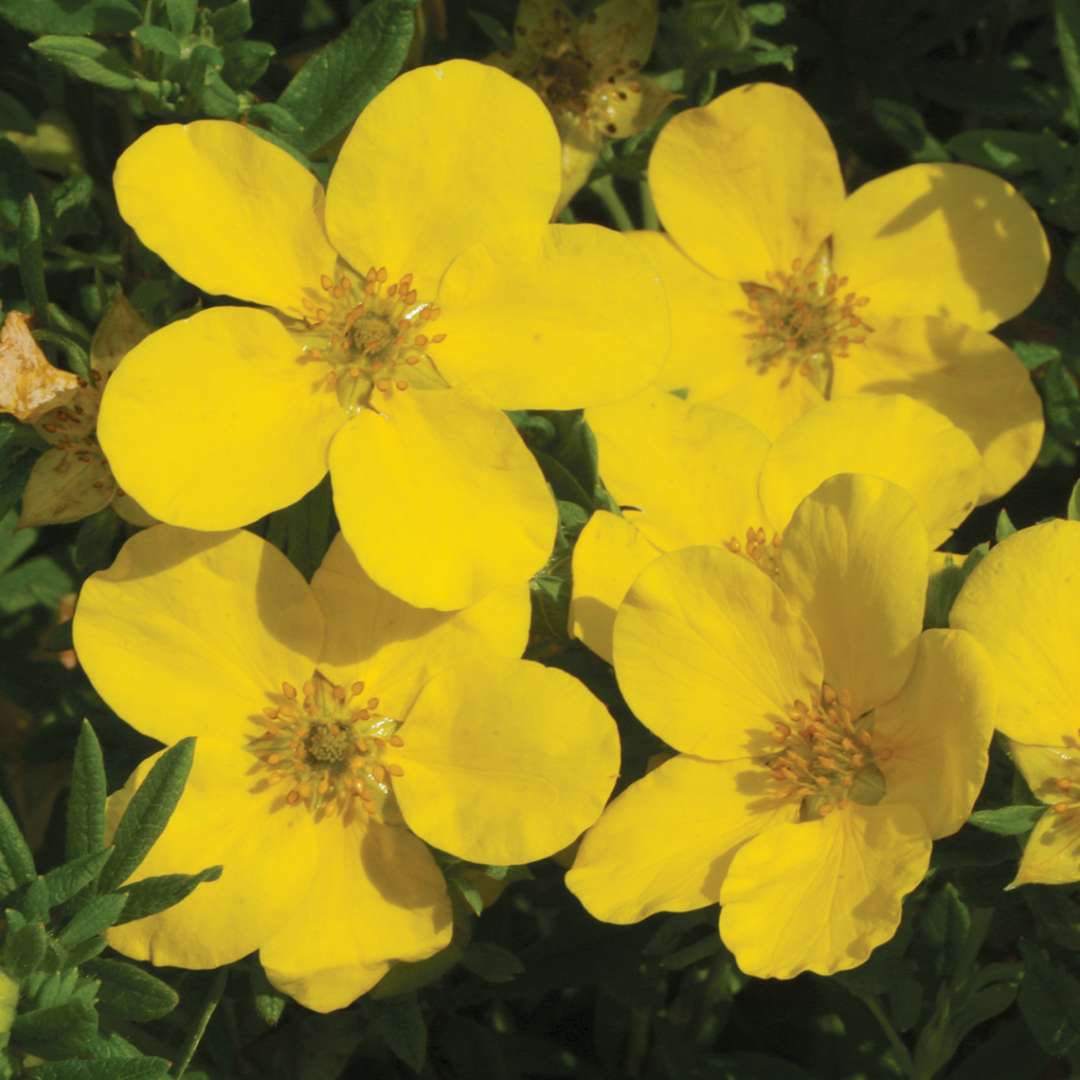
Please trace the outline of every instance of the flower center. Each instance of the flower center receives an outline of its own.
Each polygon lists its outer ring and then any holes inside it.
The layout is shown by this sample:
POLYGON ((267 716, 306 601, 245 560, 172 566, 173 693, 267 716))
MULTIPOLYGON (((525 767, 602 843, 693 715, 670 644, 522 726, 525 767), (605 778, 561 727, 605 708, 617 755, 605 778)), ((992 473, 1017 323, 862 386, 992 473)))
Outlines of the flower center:
POLYGON ((765 759, 780 798, 802 800, 801 816, 804 821, 819 818, 852 802, 868 805, 878 804, 885 792, 885 780, 877 763, 888 759, 889 751, 872 752, 872 711, 854 719, 850 709, 850 694, 845 690, 838 691, 824 683, 821 692, 808 703, 797 699, 788 711, 790 723, 779 721, 774 730, 777 748, 765 759))
POLYGON ((540 95, 552 110, 563 110, 585 115, 590 109, 590 95, 594 81, 591 63, 578 51, 567 43, 559 51, 543 56, 537 66, 536 78, 540 95))
POLYGON ((409 272, 390 284, 386 267, 370 268, 362 278, 339 266, 337 279, 324 275, 320 282, 321 293, 303 299, 306 316, 296 333, 303 343, 302 361, 327 365, 320 385, 337 393, 341 406, 353 414, 368 406, 373 390, 388 395, 408 389, 410 385, 445 386, 428 351, 445 339, 446 334, 429 334, 431 324, 438 319, 441 310, 432 302, 419 299, 409 272))
POLYGON ((830 393, 834 359, 847 357, 850 346, 865 344, 867 334, 874 331, 857 312, 869 303, 869 298, 846 290, 848 279, 831 272, 831 251, 829 241, 825 241, 813 259, 804 264, 802 259, 793 260, 790 272, 771 271, 766 274, 767 285, 750 282, 741 283, 747 298, 747 309, 734 313, 752 326, 745 336, 751 343, 749 363, 762 374, 778 365, 787 365, 789 371, 781 384, 786 386, 795 372, 808 378, 826 397, 830 393))
POLYGON ((378 711, 378 697, 364 697, 364 682, 356 682, 349 688, 334 684, 318 673, 299 690, 287 682, 282 684, 280 693, 269 693, 272 702, 256 720, 263 730, 250 738, 248 748, 257 760, 255 768, 264 786, 283 786, 282 802, 289 806, 303 805, 320 820, 325 817, 347 817, 357 809, 382 821, 396 813, 392 792, 392 778, 403 775, 402 766, 384 761, 388 748, 399 749, 405 745, 398 731, 403 723, 378 711))
POLYGON ((747 529, 745 543, 741 543, 735 536, 731 537, 724 545, 731 552, 742 555, 775 580, 779 577, 779 554, 782 538, 780 532, 774 532, 771 540, 768 540, 765 529, 761 527, 747 529))

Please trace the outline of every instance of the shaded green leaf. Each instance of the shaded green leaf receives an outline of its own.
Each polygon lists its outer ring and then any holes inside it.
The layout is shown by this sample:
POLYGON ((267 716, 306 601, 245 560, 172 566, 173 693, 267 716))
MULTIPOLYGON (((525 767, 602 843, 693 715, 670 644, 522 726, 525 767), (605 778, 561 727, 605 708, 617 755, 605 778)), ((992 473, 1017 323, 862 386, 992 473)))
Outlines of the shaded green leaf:
POLYGON ((128 31, 138 24, 141 17, 138 7, 129 0, 84 0, 75 4, 68 0, 0 0, 0 16, 22 31, 33 34, 54 34, 85 35, 95 33, 120 33, 128 31))
POLYGON ((169 1013, 179 1002, 179 996, 168 984, 133 964, 112 959, 96 959, 83 964, 84 972, 101 981, 98 996, 100 1004, 116 1016, 125 1019, 142 1022, 159 1018, 169 1013))
POLYGON ((969 817, 969 823, 978 828, 1000 835, 1020 835, 1029 831, 1047 808, 1043 805, 1014 805, 991 810, 977 811, 969 817))
POLYGON ((114 851, 99 880, 99 889, 109 892, 123 883, 139 866, 164 829, 181 795, 192 765, 196 741, 189 737, 165 751, 152 768, 130 801, 113 837, 114 851))
POLYGON ((24 925, 13 931, 9 929, 3 947, 3 967, 6 972, 17 979, 24 979, 37 968, 45 956, 48 940, 43 923, 35 922, 24 925))
POLYGON ((49 901, 52 908, 65 903, 80 891, 95 880, 111 855, 110 848, 77 857, 55 868, 44 875, 44 879, 49 892, 49 901))
POLYGON ((35 1069, 35 1080, 166 1080, 169 1076, 169 1061, 153 1056, 126 1060, 71 1060, 41 1065, 35 1069))
POLYGON ((35 312, 42 317, 46 317, 48 310, 48 300, 44 272, 44 259, 40 211, 33 195, 28 193, 21 204, 18 229, 19 271, 25 293, 35 312))
POLYGON ((90 899, 80 908, 56 936, 58 941, 67 948, 74 947, 91 938, 102 933, 114 924, 127 902, 127 896, 122 893, 108 893, 90 899))
POLYGON ((222 872, 222 866, 213 866, 191 875, 179 874, 152 876, 122 887, 118 891, 128 897, 128 902, 116 924, 117 925, 157 913, 175 905, 191 893, 199 884, 218 880, 222 872))
POLYGON ((60 65, 77 78, 109 89, 128 90, 136 87, 136 73, 117 50, 90 39, 68 36, 46 35, 31 43, 30 47, 48 59, 60 65))
POLYGON ((508 982, 525 972, 525 968, 517 956, 501 946, 487 942, 473 942, 466 950, 462 957, 462 966, 485 981, 495 983, 508 982))
POLYGON ((80 1000, 70 1000, 63 1003, 18 1014, 12 1026, 12 1038, 23 1051, 48 1059, 53 1059, 79 1053, 84 1050, 97 1031, 98 1021, 96 1012, 92 1005, 80 1000))
POLYGON ((0 797, 0 898, 5 897, 18 887, 32 883, 37 876, 32 854, 6 802, 0 797))
POLYGON ((176 36, 164 27, 149 25, 141 25, 134 31, 133 36, 143 48, 170 58, 179 59, 181 55, 181 45, 176 36))
POLYGON ((1054 1055, 1061 1055, 1068 1051, 1080 1037, 1080 982, 1059 963, 1052 960, 1045 950, 1022 938, 1018 944, 1024 960, 1024 974, 1019 993, 1019 1007, 1032 1033, 1045 1052, 1054 1055))
POLYGON ((373 0, 359 12, 345 32, 312 57, 292 79, 278 100, 278 104, 292 112, 305 131, 298 148, 309 154, 329 142, 348 127, 372 98, 390 82, 400 69, 412 40, 416 0, 373 0))
POLYGON ((417 994, 410 993, 371 1002, 375 1028, 390 1051, 417 1074, 423 1069, 427 1051, 427 1030, 417 994))
POLYGON ((67 813, 66 852, 68 859, 84 855, 103 848, 105 839, 105 812, 107 785, 103 757, 99 741, 89 722, 84 718, 75 750, 67 813))

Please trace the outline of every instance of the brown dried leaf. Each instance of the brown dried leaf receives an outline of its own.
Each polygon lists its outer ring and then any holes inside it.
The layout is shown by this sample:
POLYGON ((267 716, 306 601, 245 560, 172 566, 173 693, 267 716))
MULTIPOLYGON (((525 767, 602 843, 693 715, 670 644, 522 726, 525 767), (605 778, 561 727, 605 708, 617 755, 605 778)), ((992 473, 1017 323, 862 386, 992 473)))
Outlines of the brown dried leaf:
POLYGON ((17 311, 9 311, 0 330, 0 412, 9 412, 21 421, 31 423, 48 411, 66 403, 73 398, 79 385, 76 375, 53 367, 48 361, 32 336, 26 315, 17 311))

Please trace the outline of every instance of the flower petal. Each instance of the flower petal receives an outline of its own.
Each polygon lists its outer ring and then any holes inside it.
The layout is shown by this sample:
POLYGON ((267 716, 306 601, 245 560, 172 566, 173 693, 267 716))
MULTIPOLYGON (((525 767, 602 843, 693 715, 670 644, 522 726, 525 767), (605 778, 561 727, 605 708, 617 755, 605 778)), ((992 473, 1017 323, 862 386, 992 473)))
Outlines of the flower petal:
POLYGON ((908 397, 897 394, 853 397, 830 401, 811 410, 780 435, 768 454, 761 475, 761 496, 767 510, 767 520, 782 531, 800 501, 830 476, 845 472, 871 474, 893 482, 913 496, 928 531, 930 546, 940 545, 975 507, 983 477, 981 456, 968 437, 940 413, 908 397))
POLYGON ((1041 401, 1023 364, 1009 348, 990 335, 942 318, 899 319, 878 326, 863 345, 835 367, 833 396, 860 393, 883 394, 903 393, 940 411, 969 436, 983 456, 984 475, 981 502, 1007 492, 1032 466, 1042 441, 1044 427, 1041 401))
POLYGON ((315 833, 320 857, 296 912, 260 949, 260 959, 272 984, 310 1009, 325 1013, 348 1005, 378 982, 393 961, 425 959, 449 944, 452 930, 451 905, 442 873, 424 844, 401 827, 388 826, 373 820, 355 820, 345 828, 337 821, 321 822, 315 833))
POLYGON ((643 569, 616 615, 614 635, 615 670, 620 688, 638 718, 678 751, 721 760, 742 758, 762 752, 771 744, 773 728, 796 699, 805 699, 821 686, 821 656, 811 629, 791 608, 773 581, 747 560, 723 548, 692 547, 665 555, 643 569))
POLYGON ((746 336, 750 328, 740 315, 748 311, 746 294, 736 282, 715 277, 700 268, 665 234, 649 230, 624 233, 625 241, 640 252, 658 274, 667 294, 671 318, 671 346, 669 358, 656 380, 657 384, 668 389, 686 389, 693 396, 706 387, 715 394, 731 380, 727 369, 745 370, 751 376, 746 336))
POLYGON ((767 522, 758 495, 758 475, 769 451, 769 440, 753 425, 732 414, 707 405, 693 405, 653 386, 625 402, 588 410, 585 416, 597 439, 600 471, 605 484, 616 500, 628 508, 627 515, 649 541, 664 551, 697 544, 721 544, 767 522))
MULTIPOLYGON (((273 810, 270 792, 252 793, 249 775, 253 757, 234 743, 203 736, 197 743, 192 769, 181 798, 166 827, 129 881, 165 874, 192 873, 219 864, 224 868, 219 881, 204 883, 174 908, 112 928, 107 934, 109 944, 124 955, 158 965, 203 969, 231 963, 261 947, 295 911, 304 891, 297 886, 309 878, 316 865, 315 825, 312 816, 302 810, 273 810)), ((109 798, 108 818, 113 830, 130 800, 159 755, 155 755, 141 763, 123 788, 109 798)))
POLYGON ((686 911, 716 903, 726 870, 739 847, 762 829, 797 818, 798 803, 780 803, 770 797, 771 778, 766 768, 744 761, 718 763, 681 754, 659 766, 619 795, 585 836, 565 883, 593 915, 607 922, 624 924, 638 921, 658 911, 686 911))
POLYGON ((130 352, 105 387, 97 434, 119 484, 155 517, 172 524, 201 529, 224 529, 244 525, 303 496, 325 476, 328 444, 345 417, 334 394, 315 388, 316 374, 298 360, 300 349, 278 320, 266 311, 218 306, 172 324, 152 334, 130 352))
POLYGON ((780 549, 780 585, 792 606, 813 628, 824 658, 824 678, 836 691, 850 691, 854 717, 887 702, 899 692, 913 668, 922 621, 928 571, 928 537, 911 496, 890 482, 875 477, 844 474, 824 482, 796 508, 780 549))
POLYGON ((313 176, 290 155, 237 122, 204 120, 185 125, 169 124, 154 126, 121 154, 113 179, 120 212, 146 246, 157 253, 179 274, 210 294, 225 294, 300 315, 306 290, 318 288, 321 275, 333 273, 336 255, 327 238, 323 222, 324 192, 313 176))
POLYGON ((74 641, 78 657, 98 692, 123 719, 145 734, 169 743, 190 735, 215 737, 241 745, 250 728, 249 718, 269 703, 265 695, 287 681, 298 687, 312 677, 323 635, 323 618, 305 580, 278 549, 246 531, 229 534, 199 533, 158 525, 137 534, 125 543, 111 569, 93 574, 82 587, 74 618, 74 641))
POLYGON ((339 433, 330 450, 335 506, 343 533, 367 573, 381 586, 413 605, 449 610, 468 606, 495 589, 527 581, 549 558, 558 521, 554 501, 539 468, 506 415, 483 401, 454 390, 396 392, 378 411, 364 410, 339 433))
POLYGON ((1039 819, 1027 840, 1014 881, 1007 887, 1012 888, 1025 884, 1062 885, 1080 881, 1080 809, 1074 808, 1062 813, 1047 809, 1039 819))
POLYGON ((981 169, 955 164, 916 164, 867 182, 847 199, 837 219, 833 241, 835 271, 850 278, 853 289, 872 298, 866 316, 872 325, 879 311, 887 316, 940 315, 986 331, 1025 309, 1043 287, 1049 263, 1049 246, 1034 210, 1011 184, 981 169))
POLYGON ((853 968, 864 962, 872 950, 892 938, 900 922, 902 899, 920 883, 928 867, 931 843, 921 816, 914 808, 902 805, 852 806, 815 821, 780 825, 762 832, 737 852, 721 889, 720 934, 743 972, 754 977, 790 978, 806 970, 825 975, 853 968))
POLYGON ((592 651, 611 663, 612 657, 612 636, 616 612, 638 574, 661 553, 629 520, 606 511, 596 511, 577 538, 572 555, 572 596, 569 615, 569 631, 592 651))
POLYGON ((922 815, 934 840, 958 831, 969 816, 985 779, 996 701, 994 674, 987 655, 972 636, 962 631, 931 630, 920 635, 918 653, 913 673, 897 697, 875 711, 873 726, 873 753, 887 783, 883 804, 902 803, 915 807, 922 815))
POLYGON ((1056 520, 1020 530, 995 547, 968 578, 950 613, 950 625, 970 631, 989 652, 998 680, 1000 697, 995 725, 1011 738, 1021 742, 1050 746, 1078 746, 1076 703, 1080 696, 1080 666, 1075 662, 1080 631, 1080 576, 1075 571, 1080 562, 1080 522, 1056 520))
POLYGON ((681 248, 709 272, 728 280, 764 283, 769 272, 790 270, 794 259, 811 257, 833 228, 844 199, 843 183, 834 147, 824 125, 804 99, 793 91, 766 82, 741 86, 718 97, 706 107, 685 110, 664 126, 658 138, 649 165, 649 182, 663 224, 681 248))
POLYGON ((619 741, 614 723, 602 704, 568 674, 533 662, 476 655, 457 668, 445 668, 425 686, 402 729, 405 746, 391 755, 405 770, 393 783, 407 825, 431 845, 470 861, 500 865, 524 863, 551 855, 573 841, 599 817, 619 771, 619 741))
POLYGON ((757 427, 773 441, 793 423, 825 399, 809 379, 797 373, 793 375, 785 365, 775 365, 763 371, 752 368, 739 353, 728 362, 717 366, 714 378, 703 378, 693 388, 690 396, 694 402, 705 403, 740 416, 757 427))
POLYGON ((1009 754, 1036 798, 1049 805, 1058 805, 1065 796, 1058 782, 1066 779, 1072 788, 1080 792, 1080 753, 1076 748, 1070 747, 1032 745, 1009 740, 1009 754))
POLYGON ((593 225, 522 226, 500 230, 464 252, 448 269, 439 291, 440 327, 447 335, 437 355, 438 368, 451 384, 463 386, 504 409, 568 409, 616 401, 641 389, 657 375, 667 357, 670 342, 666 301, 661 283, 650 266, 621 234, 593 225))
POLYGON ((327 630, 318 670, 342 686, 362 679, 383 704, 383 711, 392 716, 405 716, 421 687, 434 671, 466 660, 472 653, 493 651, 510 658, 520 657, 527 642, 531 610, 529 588, 525 582, 496 590, 466 609, 446 612, 413 607, 377 586, 363 571, 341 533, 334 540, 312 580, 312 589, 325 617, 327 630))
POLYGON ((392 280, 410 271, 421 299, 432 300, 442 274, 455 256, 490 233, 520 222, 539 224, 550 219, 560 188, 560 149, 554 123, 537 94, 494 67, 461 59, 413 70, 397 78, 365 108, 346 139, 329 182, 326 211, 328 232, 339 250, 361 273, 371 265, 388 267, 392 280))

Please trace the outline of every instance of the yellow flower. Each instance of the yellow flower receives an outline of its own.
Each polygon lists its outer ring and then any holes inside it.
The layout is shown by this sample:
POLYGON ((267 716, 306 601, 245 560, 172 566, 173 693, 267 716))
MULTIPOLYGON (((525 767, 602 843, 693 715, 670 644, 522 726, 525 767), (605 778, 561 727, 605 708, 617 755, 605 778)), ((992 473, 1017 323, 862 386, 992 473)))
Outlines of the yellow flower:
POLYGON ((89 381, 70 376, 75 391, 50 402, 49 410, 36 421, 36 431, 51 445, 34 464, 22 500, 19 526, 31 526, 78 521, 111 504, 118 515, 130 523, 145 526, 153 521, 131 497, 120 491, 98 441, 96 430, 101 394, 123 356, 150 332, 150 328, 122 294, 118 294, 108 307, 91 342, 89 381))
POLYGON ((536 94, 491 66, 454 60, 402 75, 367 107, 346 139, 326 192, 291 156, 238 124, 218 120, 154 127, 121 156, 114 179, 120 211, 147 245, 207 293, 226 293, 264 307, 216 306, 155 332, 126 358, 104 397, 99 436, 121 484, 163 522, 201 529, 233 528, 296 501, 331 471, 337 515, 347 540, 374 581, 411 603, 448 610, 463 607, 496 588, 528 579, 549 557, 556 526, 555 504, 541 472, 502 409, 563 409, 618 400, 647 384, 667 355, 667 315, 662 286, 625 237, 600 227, 548 225, 559 190, 559 143, 553 123, 536 94))
MULTIPOLYGON (((192 772, 177 811, 135 878, 223 864, 224 875, 167 911, 112 930, 109 943, 126 955, 164 965, 212 969, 257 950, 272 984, 320 1012, 344 1006, 377 982, 393 961, 423 959, 450 941, 451 911, 444 880, 426 844, 475 862, 501 865, 536 860, 563 848, 599 815, 618 771, 618 736, 605 708, 569 675, 519 659, 530 621, 527 585, 503 589, 455 614, 412 608, 375 586, 338 536, 310 585, 276 548, 246 531, 212 535, 158 525, 130 539, 111 568, 88 579, 75 615, 75 648, 94 686, 119 715, 143 733, 169 744, 189 734, 198 738, 192 772)), ((153 762, 142 763, 110 808, 117 817, 153 762)))
POLYGON ((996 726, 1010 739, 1012 755, 1036 797, 1053 808, 1040 818, 1027 843, 1014 884, 1035 883, 1059 884, 1080 880, 1080 728, 1076 708, 1080 687, 1080 667, 1077 662, 1080 639, 1080 522, 1053 520, 1017 532, 992 549, 967 580, 952 609, 949 622, 975 635, 991 657, 1000 682, 996 726))
POLYGON ((542 98, 555 119, 562 144, 562 190, 557 208, 562 209, 586 182, 605 141, 624 138, 647 130, 676 96, 639 72, 651 53, 658 26, 658 0, 604 0, 583 19, 573 14, 565 0, 521 0, 514 26, 514 50, 493 54, 487 61, 531 86, 542 98))
POLYGON ((721 900, 719 932, 747 975, 787 978, 807 970, 826 974, 856 966, 897 930, 903 897, 924 878, 933 839, 951 834, 965 822, 984 777, 993 718, 989 662, 973 637, 959 630, 920 632, 927 573, 927 536, 910 495, 878 477, 844 475, 828 480, 797 507, 780 551, 776 581, 720 547, 695 547, 667 554, 644 569, 619 611, 615 626, 615 668, 620 688, 636 715, 679 753, 620 794, 585 838, 566 882, 593 914, 610 922, 634 922, 654 912, 692 910, 721 900))
POLYGON ((710 404, 695 404, 653 388, 624 403, 587 410, 586 417, 597 439, 601 476, 623 513, 596 512, 581 533, 573 553, 570 633, 606 659, 611 659, 611 634, 616 611, 638 573, 663 552, 698 544, 720 545, 749 558, 775 576, 782 535, 798 503, 828 477, 843 472, 868 473, 892 481, 913 495, 934 547, 944 541, 975 505, 982 477, 980 456, 969 438, 936 410, 902 395, 861 396, 820 403, 792 424, 773 443, 749 421, 710 404))
POLYGON ((903 391, 938 409, 966 432, 984 456, 983 500, 1005 492, 1028 470, 1038 451, 1043 429, 1041 403, 1019 358, 987 331, 1026 308, 1044 282, 1050 250, 1035 213, 1011 185, 982 170, 962 165, 916 164, 868 182, 848 197, 828 131, 804 100, 791 90, 764 83, 741 87, 675 117, 660 133, 649 165, 649 180, 658 211, 670 238, 654 233, 638 234, 635 242, 651 254, 672 298, 672 360, 662 374, 665 387, 687 387, 695 398, 717 402, 751 419, 772 437, 822 398, 903 391))

